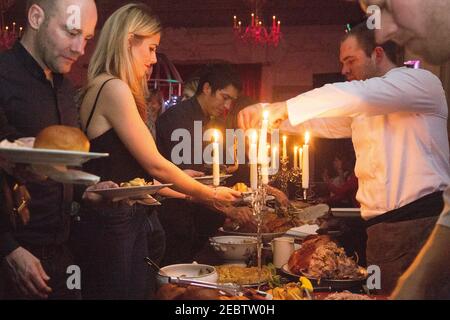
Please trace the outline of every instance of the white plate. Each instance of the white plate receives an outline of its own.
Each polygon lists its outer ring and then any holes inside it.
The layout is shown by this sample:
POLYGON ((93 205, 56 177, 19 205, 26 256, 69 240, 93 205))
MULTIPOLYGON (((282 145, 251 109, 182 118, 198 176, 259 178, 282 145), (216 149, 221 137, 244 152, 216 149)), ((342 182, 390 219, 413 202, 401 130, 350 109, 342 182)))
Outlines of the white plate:
POLYGON ((100 177, 82 171, 76 170, 69 170, 64 166, 40 165, 32 165, 33 170, 38 174, 44 175, 57 182, 69 184, 94 185, 100 181, 100 177))
POLYGON ((8 148, 0 147, 0 156, 13 163, 36 164, 49 164, 58 165, 79 166, 88 161, 93 159, 110 156, 106 153, 95 153, 71 151, 47 149, 21 148, 8 148))
POLYGON ((159 190, 166 187, 170 187, 174 184, 161 184, 159 185, 140 186, 130 187, 125 187, 115 188, 96 190, 89 191, 100 195, 108 199, 112 199, 123 198, 123 199, 130 198, 135 198, 142 197, 148 195, 155 194, 159 190))
MULTIPOLYGON (((196 177, 194 179, 206 185, 212 185, 213 183, 213 177, 211 174, 210 176, 196 177)), ((227 179, 233 175, 221 175, 220 178, 220 182, 221 182, 227 179)))
POLYGON ((320 227, 317 225, 302 225, 304 226, 296 227, 291 229, 286 232, 287 235, 296 237, 301 238, 305 238, 312 235, 317 235, 317 231, 320 227))

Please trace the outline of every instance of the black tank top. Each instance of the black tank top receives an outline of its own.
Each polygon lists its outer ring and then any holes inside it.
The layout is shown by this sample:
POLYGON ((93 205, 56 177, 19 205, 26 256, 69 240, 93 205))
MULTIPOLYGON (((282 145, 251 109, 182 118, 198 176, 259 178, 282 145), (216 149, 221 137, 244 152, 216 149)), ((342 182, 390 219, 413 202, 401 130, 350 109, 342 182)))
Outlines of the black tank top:
MULTIPOLYGON (((116 183, 126 182, 135 178, 142 178, 150 182, 152 179, 148 173, 144 170, 125 146, 120 139, 113 128, 112 128, 94 139, 90 140, 91 145, 90 152, 109 153, 109 157, 96 159, 89 161, 83 166, 84 170, 93 174, 100 176, 102 181, 112 181, 116 183)), ((86 134, 95 111, 100 94, 106 83, 117 78, 112 78, 105 81, 100 88, 96 98, 85 128, 85 132, 86 134)))

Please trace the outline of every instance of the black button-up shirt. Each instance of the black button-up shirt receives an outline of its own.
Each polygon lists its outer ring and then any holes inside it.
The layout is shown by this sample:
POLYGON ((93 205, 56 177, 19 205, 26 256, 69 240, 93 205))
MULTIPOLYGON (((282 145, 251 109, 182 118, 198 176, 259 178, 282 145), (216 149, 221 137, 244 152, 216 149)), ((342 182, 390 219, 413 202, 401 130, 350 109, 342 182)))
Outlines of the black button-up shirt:
MULTIPOLYGON (((11 50, 0 54, 0 140, 7 139, 12 140, 22 137, 35 137, 43 128, 58 124, 79 127, 78 114, 74 98, 74 90, 70 83, 59 74, 53 74, 53 84, 47 80, 44 71, 23 46, 18 41, 11 50)), ((0 258, 8 254, 20 245, 50 245, 63 243, 67 239, 69 218, 64 212, 63 205, 63 184, 47 181, 39 184, 33 183, 26 184, 31 196, 29 207, 32 218, 27 226, 20 226, 13 231, 6 216, 0 217, 0 258)))

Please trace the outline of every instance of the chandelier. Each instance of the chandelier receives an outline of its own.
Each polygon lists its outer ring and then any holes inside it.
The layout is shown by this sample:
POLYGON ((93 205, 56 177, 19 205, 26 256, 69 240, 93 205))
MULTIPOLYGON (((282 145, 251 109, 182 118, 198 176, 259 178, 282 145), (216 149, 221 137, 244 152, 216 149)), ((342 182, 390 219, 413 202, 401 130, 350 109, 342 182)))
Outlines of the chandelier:
POLYGON ((11 7, 14 2, 13 0, 0 0, 0 15, 1 13, 0 20, 0 52, 8 49, 12 47, 15 42, 17 38, 21 37, 23 29, 21 26, 18 30, 14 21, 11 28, 5 23, 4 16, 7 10, 11 7))
POLYGON ((260 13, 260 8, 258 0, 254 1, 255 11, 251 15, 251 24, 247 26, 242 26, 242 21, 238 21, 238 17, 235 15, 233 18, 233 27, 234 33, 236 38, 246 43, 253 45, 265 45, 277 47, 279 44, 282 35, 281 30, 281 21, 276 19, 276 15, 272 16, 271 26, 269 27, 264 24, 264 21, 260 13))

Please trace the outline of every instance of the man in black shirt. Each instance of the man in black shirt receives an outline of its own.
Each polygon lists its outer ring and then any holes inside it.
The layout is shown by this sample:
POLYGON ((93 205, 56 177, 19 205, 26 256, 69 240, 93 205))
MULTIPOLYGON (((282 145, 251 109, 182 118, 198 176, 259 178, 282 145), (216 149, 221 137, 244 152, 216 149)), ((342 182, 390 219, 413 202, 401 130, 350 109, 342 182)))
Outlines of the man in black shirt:
MULTIPOLYGON (((241 86, 240 78, 231 67, 226 65, 212 65, 205 68, 201 74, 198 88, 195 96, 169 109, 159 117, 156 123, 156 140, 158 149, 163 156, 176 164, 183 170, 191 170, 210 173, 203 161, 203 135, 207 128, 213 128, 220 129, 218 123, 211 125, 211 118, 221 118, 231 107, 233 100, 237 99, 241 86), (179 129, 189 132, 191 139, 191 151, 189 155, 181 154, 184 160, 181 164, 171 155, 179 156, 174 147, 180 142, 172 140, 172 134, 179 129)), ((198 251, 202 248, 205 242, 223 223, 226 215, 232 219, 250 219, 250 212, 243 208, 221 208, 222 214, 197 204, 175 199, 167 199, 159 210, 160 212, 160 220, 166 232, 166 253, 163 261, 164 265, 175 263, 190 262, 198 251)))
MULTIPOLYGON (((48 126, 58 124, 78 127, 78 114, 74 97, 74 90, 62 75, 69 72, 74 62, 83 54, 87 40, 93 37, 97 20, 97 12, 94 0, 29 0, 27 4, 28 20, 27 28, 21 40, 10 50, 0 55, 0 140, 7 139, 12 140, 22 137, 34 137, 39 131, 48 126)), ((71 209, 72 187, 49 181, 43 182, 25 182, 32 199, 28 204, 31 220, 26 224, 18 222, 14 229, 6 214, 1 213, 0 222, 0 258, 3 263, 2 276, 6 276, 5 298, 41 298, 70 299, 81 297, 79 290, 69 290, 66 283, 68 266, 73 265, 72 257, 65 245, 68 238, 69 216, 71 209)), ((4 179, 11 179, 5 174, 4 179)))

